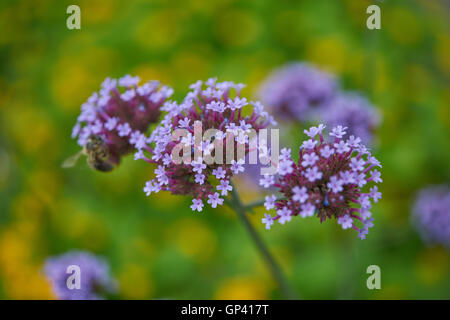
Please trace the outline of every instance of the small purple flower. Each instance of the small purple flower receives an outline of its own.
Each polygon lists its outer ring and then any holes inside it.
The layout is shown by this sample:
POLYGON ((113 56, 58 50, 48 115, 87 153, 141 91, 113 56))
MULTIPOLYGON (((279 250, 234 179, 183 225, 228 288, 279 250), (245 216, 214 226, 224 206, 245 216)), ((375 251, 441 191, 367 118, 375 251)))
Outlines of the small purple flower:
POLYGON ((122 123, 124 124, 119 124, 117 128, 118 132, 118 135, 121 137, 128 136, 131 132, 132 129, 128 123, 122 123))
POLYGON ((274 221, 270 214, 268 214, 266 213, 264 218, 262 219, 262 223, 265 224, 265 228, 270 231, 271 225, 273 225, 274 221))
POLYGON ((234 110, 239 109, 240 109, 248 104, 248 103, 246 98, 241 98, 237 97, 233 100, 229 99, 228 102, 228 108, 229 108, 234 111, 234 110))
POLYGON ((417 231, 418 231, 424 242, 431 245, 441 244, 450 250, 450 187, 447 185, 438 185, 434 186, 429 186, 419 191, 414 204, 411 217, 413 225, 417 231))
POLYGON ((287 222, 291 221, 291 213, 293 212, 286 207, 281 208, 283 209, 277 211, 278 215, 278 222, 281 224, 285 224, 283 223, 287 222))
POLYGON ((228 191, 231 191, 233 188, 230 184, 228 180, 221 180, 219 185, 217 186, 217 190, 221 191, 221 195, 223 196, 227 196, 228 195, 228 191))
POLYGON ((127 101, 127 102, 132 100, 136 95, 136 91, 132 89, 126 91, 120 96, 122 100, 127 101))
POLYGON ((200 158, 195 161, 192 162, 193 172, 200 173, 207 167, 205 163, 203 163, 203 159, 201 158, 200 158))
POLYGON ((200 185, 202 185, 203 184, 205 179, 205 175, 200 173, 197 173, 195 176, 195 182, 199 184, 200 185))
POLYGON ((343 216, 342 216, 338 218, 338 224, 340 224, 344 230, 352 227, 353 223, 353 219, 348 214, 343 216))
POLYGON ((192 211, 196 211, 201 212, 203 209, 204 204, 203 203, 201 199, 193 199, 192 201, 192 205, 190 206, 192 210, 192 211))
POLYGON ((260 179, 259 184, 265 188, 267 189, 268 188, 272 186, 275 182, 275 177, 272 175, 267 175, 267 174, 263 176, 264 177, 260 179))
POLYGON ((379 187, 375 186, 370 189, 370 195, 373 199, 373 200, 375 203, 379 201, 378 200, 382 198, 381 192, 378 192, 378 188, 379 187))
POLYGON ((105 128, 109 131, 111 131, 115 129, 120 119, 116 117, 112 117, 108 119, 105 124, 105 128))
POLYGON ((119 79, 119 85, 123 86, 124 87, 130 87, 135 86, 139 83, 140 79, 138 76, 132 77, 134 76, 126 75, 119 79))
POLYGON ((231 163, 231 171, 235 174, 239 174, 239 172, 244 172, 244 166, 242 164, 245 162, 241 159, 237 160, 239 161, 232 160, 231 163))
POLYGON ((343 191, 343 182, 336 177, 338 176, 333 176, 331 177, 330 178, 330 182, 328 182, 327 186, 332 192, 337 193, 343 191))
POLYGON ((281 160, 279 163, 278 168, 278 174, 282 175, 286 175, 287 174, 292 173, 293 169, 292 164, 293 166, 293 161, 292 161, 289 159, 285 160, 281 160))
POLYGON ((160 191, 160 187, 159 183, 158 183, 154 181, 148 181, 145 183, 145 187, 143 189, 147 196, 148 196, 152 193, 156 193, 160 191))
POLYGON ((308 198, 309 197, 307 191, 306 187, 302 186, 304 187, 295 186, 292 190, 293 194, 292 200, 300 203, 304 203, 308 198))
POLYGON ((344 127, 340 125, 334 127, 332 131, 332 132, 329 133, 330 136, 334 136, 335 138, 340 139, 346 134, 346 131, 347 127, 344 127))
POLYGON ((52 289, 57 298, 61 300, 92 300, 103 299, 102 293, 112 293, 116 291, 116 282, 111 278, 110 273, 109 266, 103 258, 96 256, 91 253, 82 251, 71 251, 62 255, 48 258, 45 263, 44 272, 51 283, 52 289), (69 277, 73 277, 73 282, 70 281, 69 277))
POLYGON ((266 196, 265 199, 264 205, 267 210, 269 210, 275 208, 275 206, 276 196, 272 195, 270 196, 266 196))
POLYGON ((314 165, 319 159, 319 157, 313 152, 309 154, 305 154, 304 159, 302 163, 302 166, 306 167, 309 166, 314 166, 314 165))
POLYGON ((189 128, 190 124, 190 119, 187 117, 183 118, 185 119, 180 119, 178 123, 180 128, 189 128))
POLYGON ((331 147, 327 145, 321 149, 320 152, 321 156, 327 159, 336 151, 331 147))
POLYGON ((363 159, 359 159, 353 158, 351 159, 350 168, 354 171, 362 171, 364 168, 365 161, 363 159))
POLYGON ((354 175, 352 171, 348 170, 346 171, 341 171, 340 173, 340 177, 343 185, 344 184, 351 184, 355 183, 354 175))
POLYGON ((334 143, 334 146, 337 153, 340 154, 347 152, 351 149, 350 148, 344 141, 341 141, 337 143, 334 143))
POLYGON ((384 181, 381 178, 381 173, 376 169, 372 171, 371 174, 370 180, 372 180, 377 183, 384 181))
POLYGON ((314 149, 315 145, 316 147, 317 141, 313 139, 309 139, 311 140, 304 141, 302 145, 302 148, 309 150, 310 150, 314 149))
POLYGON ((302 218, 309 217, 313 216, 315 211, 315 206, 308 202, 304 204, 302 204, 300 208, 301 208, 300 215, 302 218))
POLYGON ((314 182, 316 180, 320 180, 322 177, 322 172, 320 172, 316 166, 315 166, 311 168, 307 168, 304 174, 304 175, 310 182, 314 182))
POLYGON ((226 172, 222 167, 218 167, 218 168, 213 170, 212 173, 216 178, 220 180, 221 179, 225 178, 226 174, 226 172))
POLYGON ((212 208, 216 208, 218 204, 221 205, 223 204, 224 199, 222 199, 220 198, 218 193, 216 191, 216 193, 208 195, 208 199, 207 202, 209 205, 210 203, 212 208))

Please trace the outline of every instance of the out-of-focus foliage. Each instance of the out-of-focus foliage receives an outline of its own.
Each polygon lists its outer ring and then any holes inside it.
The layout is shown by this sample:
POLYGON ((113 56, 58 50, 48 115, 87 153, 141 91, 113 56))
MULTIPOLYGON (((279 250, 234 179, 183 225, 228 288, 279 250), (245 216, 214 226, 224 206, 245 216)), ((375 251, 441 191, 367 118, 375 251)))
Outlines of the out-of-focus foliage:
MULTIPOLYGON (((372 153, 383 163, 382 200, 374 206, 375 226, 365 241, 359 241, 356 232, 343 231, 335 222, 320 224, 317 219, 295 219, 283 227, 275 225, 268 233, 260 222, 263 212, 257 209, 252 220, 282 264, 290 280, 303 298, 384 298, 450 298, 449 253, 440 247, 426 247, 410 225, 410 209, 416 191, 423 186, 450 182, 450 136, 450 8, 447 1, 385 1, 376 3, 381 7, 382 29, 371 31, 366 28, 366 7, 376 1, 349 0, 309 1, 166 0, 144 1, 93 0, 77 1, 52 1, 8 0, 0 3, 0 295, 5 299, 27 298, 53 298, 41 271, 45 257, 74 249, 85 249, 106 257, 120 286, 119 298, 281 298, 277 288, 245 231, 232 212, 225 208, 194 213, 189 208, 190 200, 162 193, 147 198, 142 191, 143 183, 151 176, 152 168, 129 157, 112 173, 93 172, 83 163, 70 170, 60 169, 61 161, 79 150, 69 134, 82 104, 107 76, 118 77, 127 73, 140 75, 144 80, 157 79, 175 88, 175 98, 182 98, 191 82, 211 77, 249 84, 243 93, 253 98, 257 86, 270 71, 288 61, 306 60, 338 75, 344 88, 362 91, 380 109, 383 118, 372 153), (81 6, 82 30, 66 29, 66 8, 70 3, 81 6), (368 290, 366 268, 373 263, 381 268, 381 290, 368 290)), ((304 137, 300 126, 288 133, 288 144, 295 146, 304 137)), ((246 202, 261 197, 258 192, 241 186, 246 202)))

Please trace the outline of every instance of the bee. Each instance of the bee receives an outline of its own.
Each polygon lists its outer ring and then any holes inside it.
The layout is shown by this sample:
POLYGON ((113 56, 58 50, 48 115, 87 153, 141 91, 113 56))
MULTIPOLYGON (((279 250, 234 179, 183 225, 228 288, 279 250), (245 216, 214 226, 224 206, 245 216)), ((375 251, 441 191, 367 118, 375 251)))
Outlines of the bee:
POLYGON ((98 135, 91 134, 88 139, 82 150, 65 160, 62 164, 62 168, 69 168, 73 167, 82 156, 85 155, 87 156, 87 163, 92 169, 104 172, 112 171, 114 165, 108 161, 108 149, 105 143, 102 138, 98 135))

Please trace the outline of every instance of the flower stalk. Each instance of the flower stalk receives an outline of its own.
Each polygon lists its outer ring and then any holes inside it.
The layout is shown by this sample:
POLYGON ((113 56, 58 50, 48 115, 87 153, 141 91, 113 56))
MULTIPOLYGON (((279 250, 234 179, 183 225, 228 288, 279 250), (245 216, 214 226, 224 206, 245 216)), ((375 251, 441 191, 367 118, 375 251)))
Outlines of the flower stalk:
POLYGON ((246 214, 251 208, 243 204, 235 187, 232 183, 233 188, 231 191, 231 197, 227 201, 228 206, 235 211, 239 219, 242 223, 252 239, 257 249, 263 258, 272 275, 277 283, 283 296, 287 299, 293 300, 298 298, 296 293, 291 287, 285 277, 280 267, 257 232, 252 225, 246 214))

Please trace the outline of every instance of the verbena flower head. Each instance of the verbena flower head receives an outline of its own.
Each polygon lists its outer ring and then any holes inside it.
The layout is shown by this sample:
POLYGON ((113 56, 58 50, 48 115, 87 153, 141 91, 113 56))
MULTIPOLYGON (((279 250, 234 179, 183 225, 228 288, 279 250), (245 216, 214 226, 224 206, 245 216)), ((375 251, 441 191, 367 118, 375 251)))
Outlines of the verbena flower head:
POLYGON ((173 90, 167 86, 162 86, 156 81, 151 81, 139 86, 140 78, 127 75, 117 80, 106 78, 102 84, 99 92, 95 92, 81 107, 81 112, 73 129, 72 138, 76 138, 79 145, 84 147, 92 135, 101 137, 107 148, 107 161, 114 165, 120 163, 120 158, 134 150, 136 145, 146 141, 142 134, 146 132, 150 124, 158 122, 161 113, 160 108, 168 97, 172 96, 173 90))
POLYGON ((332 98, 338 88, 338 84, 335 78, 329 74, 318 69, 306 63, 291 63, 274 71, 261 86, 259 93, 260 98, 263 104, 267 106, 277 119, 287 120, 291 120, 295 119, 300 121, 307 120, 325 103, 332 98))
POLYGON ((321 120, 330 127, 342 125, 347 127, 347 134, 350 135, 361 138, 362 142, 368 145, 372 143, 373 133, 380 122, 380 115, 375 107, 363 96, 357 93, 344 92, 336 95, 330 100, 322 110, 320 116, 321 120))
POLYGON ((58 299, 65 300, 94 300, 103 298, 102 293, 115 291, 116 285, 115 281, 110 277, 108 264, 103 259, 88 252, 78 251, 72 251, 59 256, 51 257, 47 259, 44 267, 44 271, 51 284, 54 293, 58 299), (68 269, 69 266, 75 266, 79 267, 80 273, 80 289, 74 288, 69 289, 67 282, 68 278, 73 274, 73 270, 68 269))
MULTIPOLYGON (((368 186, 372 184, 382 182, 381 175, 376 167, 381 167, 380 163, 370 153, 362 143, 360 139, 352 136, 344 140, 347 127, 337 126, 329 134, 329 141, 325 140, 322 132, 326 126, 320 125, 304 131, 310 139, 304 141, 299 150, 299 161, 293 162, 290 149, 282 149, 279 161, 277 175, 265 177, 263 182, 268 186, 274 185, 283 196, 275 202, 276 216, 265 215, 263 222, 269 230, 273 222, 277 221, 281 224, 291 221, 292 216, 308 217, 317 216, 322 222, 328 219, 336 219, 343 229, 353 228, 357 230, 361 239, 365 239, 369 229, 373 224, 370 210, 372 201, 376 202, 382 197, 376 185, 368 186)), ((273 198, 269 198, 266 208, 273 207, 273 198)))
POLYGON ((440 244, 450 249, 450 187, 447 185, 439 185, 437 186, 431 186, 423 189, 418 193, 412 214, 412 220, 413 224, 425 242, 429 244, 440 244))
POLYGON ((209 204, 214 208, 218 205, 222 205, 223 199, 232 189, 230 182, 231 177, 244 171, 244 157, 249 151, 249 132, 256 132, 274 122, 273 118, 267 113, 259 102, 250 102, 239 94, 244 85, 231 82, 216 82, 216 79, 210 79, 203 84, 201 80, 190 86, 191 90, 181 104, 174 102, 166 102, 163 108, 167 113, 165 117, 152 133, 145 146, 136 154, 135 158, 158 164, 155 170, 156 177, 145 184, 144 191, 147 195, 164 190, 174 194, 189 195, 194 198, 190 208, 195 211, 202 211, 205 204, 209 204), (179 155, 179 146, 183 147, 183 161, 174 161, 172 154, 179 155), (237 152, 241 148, 244 152, 243 157, 239 157, 237 152), (224 162, 212 161, 207 160, 216 157, 224 162), (178 132, 185 133, 174 138, 173 135, 178 132), (218 152, 219 148, 223 150, 223 157, 218 152), (230 149, 234 150, 229 157, 227 153, 230 149), (206 137, 207 132, 211 132, 211 137, 206 137), (200 132, 199 138, 196 132, 200 132))

